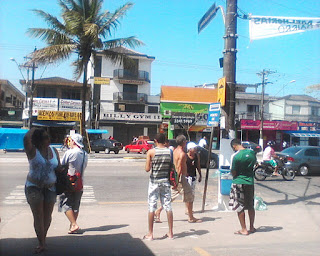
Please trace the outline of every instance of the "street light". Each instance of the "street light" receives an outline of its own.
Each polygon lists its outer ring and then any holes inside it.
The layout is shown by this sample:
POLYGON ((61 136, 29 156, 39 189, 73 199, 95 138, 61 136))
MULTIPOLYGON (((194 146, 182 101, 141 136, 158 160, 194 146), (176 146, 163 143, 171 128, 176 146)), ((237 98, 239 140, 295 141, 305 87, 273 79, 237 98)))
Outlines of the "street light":
POLYGON ((284 97, 284 87, 285 87, 291 83, 295 83, 297 81, 295 80, 291 80, 291 81, 284 85, 283 86, 282 88, 283 94, 284 97))

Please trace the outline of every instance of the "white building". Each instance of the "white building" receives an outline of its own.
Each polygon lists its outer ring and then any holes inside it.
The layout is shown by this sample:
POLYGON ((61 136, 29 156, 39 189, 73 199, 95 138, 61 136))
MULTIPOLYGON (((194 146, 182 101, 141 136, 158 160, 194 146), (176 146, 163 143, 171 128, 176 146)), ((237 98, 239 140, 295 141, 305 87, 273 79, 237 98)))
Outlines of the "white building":
POLYGON ((109 59, 100 54, 96 57, 94 67, 89 63, 88 74, 91 78, 93 90, 93 112, 92 119, 93 127, 108 130, 110 135, 124 144, 130 143, 133 136, 148 136, 152 139, 157 132, 162 120, 159 110, 160 96, 150 96, 151 76, 151 65, 155 58, 123 47, 112 50, 124 54, 128 57, 120 63, 114 63, 109 59))

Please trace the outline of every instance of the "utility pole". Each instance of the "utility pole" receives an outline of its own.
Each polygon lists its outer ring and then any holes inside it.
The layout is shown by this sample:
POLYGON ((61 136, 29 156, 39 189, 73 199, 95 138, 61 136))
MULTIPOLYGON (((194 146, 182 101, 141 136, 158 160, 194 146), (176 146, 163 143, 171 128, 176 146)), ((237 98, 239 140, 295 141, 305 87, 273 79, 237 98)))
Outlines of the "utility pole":
MULTIPOLYGON (((29 111, 29 117, 28 128, 31 129, 32 127, 33 119, 32 121, 33 105, 33 98, 35 90, 35 88, 36 88, 34 84, 35 70, 36 66, 34 61, 32 61, 32 66, 31 64, 32 72, 31 82, 30 89, 30 94, 29 111)), ((35 47, 34 52, 37 50, 35 47)))
POLYGON ((263 137, 263 133, 264 115, 264 101, 265 85, 271 82, 266 82, 267 78, 267 74, 268 75, 276 72, 268 70, 263 69, 263 71, 259 73, 257 73, 257 75, 262 77, 262 84, 261 82, 262 88, 261 98, 260 115, 260 135, 259 144, 262 148, 262 149, 264 148, 263 137))
POLYGON ((228 133, 228 137, 235 138, 235 102, 236 80, 236 55, 237 51, 236 47, 237 33, 237 0, 227 0, 226 6, 225 36, 224 34, 225 43, 223 65, 223 76, 226 77, 226 105, 222 108, 225 112, 226 117, 226 130, 228 133))

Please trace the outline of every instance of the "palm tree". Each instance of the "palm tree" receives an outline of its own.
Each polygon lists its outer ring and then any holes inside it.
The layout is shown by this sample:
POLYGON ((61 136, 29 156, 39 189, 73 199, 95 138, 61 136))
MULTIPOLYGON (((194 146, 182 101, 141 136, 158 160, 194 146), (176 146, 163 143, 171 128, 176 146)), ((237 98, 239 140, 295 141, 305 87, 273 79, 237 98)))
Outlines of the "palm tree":
POLYGON ((125 38, 109 39, 120 23, 119 21, 133 5, 132 3, 127 3, 119 8, 113 13, 106 11, 102 11, 103 0, 58 0, 61 10, 61 16, 64 22, 61 22, 55 17, 41 10, 32 10, 49 24, 49 28, 30 28, 27 32, 30 36, 39 38, 46 42, 47 46, 34 52, 32 61, 42 64, 68 59, 72 54, 76 53, 77 59, 72 63, 75 67, 74 74, 77 80, 83 73, 81 130, 83 136, 85 133, 85 109, 87 90, 87 67, 91 56, 95 57, 98 51, 114 62, 122 61, 126 56, 125 54, 112 51, 113 48, 121 46, 128 46, 133 48, 144 44, 133 36, 125 38))

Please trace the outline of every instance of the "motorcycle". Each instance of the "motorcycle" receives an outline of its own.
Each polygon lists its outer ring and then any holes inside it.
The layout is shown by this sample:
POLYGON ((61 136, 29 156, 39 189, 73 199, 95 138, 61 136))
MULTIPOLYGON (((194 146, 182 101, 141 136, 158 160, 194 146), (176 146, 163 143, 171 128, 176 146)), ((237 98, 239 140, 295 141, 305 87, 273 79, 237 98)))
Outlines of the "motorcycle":
MULTIPOLYGON (((267 176, 268 177, 272 177, 275 169, 270 163, 266 162, 257 162, 255 167, 254 168, 254 176, 256 180, 261 181, 265 180, 267 176)), ((285 156, 283 157, 278 158, 280 159, 276 159, 278 165, 278 169, 277 170, 280 175, 282 175, 283 179, 289 181, 293 180, 295 177, 295 171, 286 167, 285 163, 287 162, 287 157, 285 156)))

